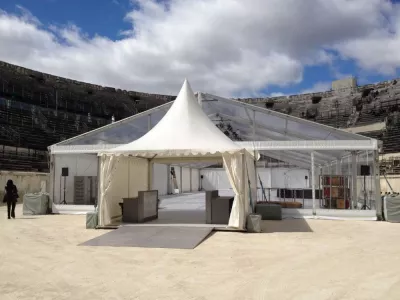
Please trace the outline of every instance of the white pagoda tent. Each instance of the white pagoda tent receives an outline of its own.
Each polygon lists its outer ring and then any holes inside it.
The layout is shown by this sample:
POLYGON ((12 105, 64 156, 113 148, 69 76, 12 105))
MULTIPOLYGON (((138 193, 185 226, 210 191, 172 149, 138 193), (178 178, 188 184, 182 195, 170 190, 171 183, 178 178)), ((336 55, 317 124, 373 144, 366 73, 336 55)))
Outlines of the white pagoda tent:
POLYGON ((251 209, 251 197, 256 195, 256 181, 254 167, 254 155, 230 139, 220 130, 214 124, 201 108, 187 80, 185 81, 178 96, 171 107, 165 115, 153 128, 140 138, 131 142, 99 153, 100 163, 99 185, 100 189, 98 205, 99 217, 99 226, 110 225, 120 213, 118 204, 123 196, 135 197, 139 191, 151 190, 152 174, 152 164, 190 163, 222 161, 231 185, 235 195, 233 206, 229 221, 229 226, 238 229, 244 229, 246 225, 246 219, 251 209))
MULTIPOLYGON (((90 191, 83 204, 98 203, 105 194, 106 204, 110 205, 109 218, 120 211, 117 204, 124 197, 136 197, 136 192, 153 189, 158 191, 161 197, 173 193, 173 186, 170 172, 174 167, 179 193, 196 192, 203 189, 201 176, 207 172, 208 167, 221 162, 224 153, 246 152, 241 149, 246 149, 250 154, 256 151, 262 156, 261 162, 257 162, 258 175, 277 171, 280 175, 263 179, 263 186, 258 189, 270 190, 299 188, 312 190, 312 208, 301 209, 306 216, 325 216, 327 212, 337 217, 349 214, 356 216, 366 213, 380 217, 382 213, 380 198, 379 149, 382 144, 378 140, 311 121, 300 116, 305 107, 304 103, 290 100, 295 110, 289 114, 265 108, 265 104, 254 101, 249 103, 202 92, 198 92, 196 100, 186 83, 185 91, 181 91, 179 97, 175 100, 63 141, 49 147, 50 159, 50 199, 62 209, 70 210, 61 206, 63 199, 69 204, 82 204, 75 194, 76 187, 75 180, 84 178, 90 187, 90 191), (350 210, 337 210, 321 207, 320 201, 321 177, 327 175, 340 175, 347 176, 351 182, 349 196, 353 202, 350 210), (302 169, 308 174, 299 175, 296 187, 285 178, 285 169, 302 169), (371 210, 360 210, 358 203, 364 203, 365 194, 374 206, 371 210), (116 181, 105 190, 108 184, 104 174, 109 174, 114 181, 115 174, 126 174, 116 181), (370 165, 372 174, 366 178, 360 174, 361 165, 370 165), (62 168, 68 168, 70 176, 62 178, 62 168), (147 170, 142 172, 139 167, 134 165, 138 165, 147 170), (96 193, 102 188, 102 192, 96 193)), ((310 102, 313 95, 301 95, 310 102)), ((219 183, 214 183, 213 188, 220 190, 219 183)), ((335 99, 338 95, 330 95, 335 99)), ((96 122, 94 116, 91 121, 96 122)))

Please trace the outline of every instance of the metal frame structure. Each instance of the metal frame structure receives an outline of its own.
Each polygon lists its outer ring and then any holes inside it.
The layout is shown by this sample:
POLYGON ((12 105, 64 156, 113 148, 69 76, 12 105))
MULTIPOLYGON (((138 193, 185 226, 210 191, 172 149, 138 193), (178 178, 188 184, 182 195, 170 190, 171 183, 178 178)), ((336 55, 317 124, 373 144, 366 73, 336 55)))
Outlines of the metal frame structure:
MULTIPOLYGON (((197 93, 198 101, 204 111, 212 120, 218 117, 229 123, 233 129, 238 132, 242 140, 237 142, 245 148, 258 151, 264 155, 311 171, 311 180, 313 188, 313 198, 315 197, 316 179, 320 177, 315 173, 316 169, 337 164, 344 159, 350 157, 352 162, 353 194, 357 192, 357 169, 356 160, 359 153, 363 151, 371 151, 374 156, 372 169, 374 175, 378 175, 376 182, 376 199, 380 199, 378 149, 380 145, 377 140, 317 123, 250 104, 205 93, 197 93)), ((173 103, 170 102, 144 112, 56 144, 49 147, 50 155, 65 154, 94 153, 136 140, 142 136, 161 120, 173 103)))

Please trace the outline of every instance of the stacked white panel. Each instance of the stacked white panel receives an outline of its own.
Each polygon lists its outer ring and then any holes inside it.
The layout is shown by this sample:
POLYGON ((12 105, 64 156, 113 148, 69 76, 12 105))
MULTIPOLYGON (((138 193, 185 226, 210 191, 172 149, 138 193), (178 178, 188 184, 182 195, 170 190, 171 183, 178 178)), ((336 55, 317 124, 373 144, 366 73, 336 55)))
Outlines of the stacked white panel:
POLYGON ((152 189, 154 190, 158 190, 158 194, 161 195, 167 195, 168 190, 167 185, 168 187, 168 178, 169 174, 168 173, 168 166, 164 164, 154 164, 153 167, 153 176, 152 189))
POLYGON ((190 178, 190 168, 182 168, 182 192, 189 192, 191 191, 190 186, 191 183, 190 178))
POLYGON ((192 192, 195 192, 199 190, 199 184, 200 170, 198 169, 193 168, 192 171, 192 178, 191 176, 192 184, 192 192))

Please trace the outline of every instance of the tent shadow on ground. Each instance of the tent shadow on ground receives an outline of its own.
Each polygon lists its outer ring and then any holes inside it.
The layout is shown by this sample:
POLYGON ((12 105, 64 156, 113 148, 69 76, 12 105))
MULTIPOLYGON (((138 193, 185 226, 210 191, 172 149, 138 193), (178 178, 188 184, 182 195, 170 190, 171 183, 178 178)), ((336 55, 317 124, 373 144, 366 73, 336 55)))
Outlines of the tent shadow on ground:
POLYGON ((305 233, 310 232, 314 232, 308 224, 306 219, 283 219, 285 220, 277 221, 262 221, 261 225, 262 233, 274 233, 279 232, 294 233, 303 232, 305 233))

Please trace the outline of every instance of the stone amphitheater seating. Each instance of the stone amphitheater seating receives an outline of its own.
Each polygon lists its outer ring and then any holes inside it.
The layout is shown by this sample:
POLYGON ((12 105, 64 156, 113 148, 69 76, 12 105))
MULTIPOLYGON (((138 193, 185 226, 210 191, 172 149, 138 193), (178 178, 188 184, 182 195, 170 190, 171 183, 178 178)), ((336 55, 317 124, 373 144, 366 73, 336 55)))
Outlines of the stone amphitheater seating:
POLYGON ((389 175, 392 174, 400 174, 400 156, 398 157, 392 157, 388 159, 386 158, 381 160, 380 163, 380 173, 389 175))
POLYGON ((58 141, 55 137, 48 134, 41 129, 37 126, 35 126, 33 121, 29 114, 23 111, 13 108, 3 109, 5 108, 0 108, 0 115, 1 123, 2 127, 8 131, 15 131, 19 134, 19 138, 15 135, 15 139, 19 139, 19 141, 18 146, 26 148, 45 150, 49 144, 58 141))
POLYGON ((244 101, 264 107, 268 104, 275 103, 271 109, 285 113, 279 108, 282 102, 291 107, 292 115, 303 118, 307 118, 306 110, 310 107, 317 108, 317 116, 310 120, 330 126, 338 128, 358 127, 368 125, 384 122, 398 110, 396 125, 389 127, 384 131, 366 132, 358 133, 366 136, 383 140, 383 153, 395 153, 400 152, 400 83, 394 80, 371 85, 362 86, 355 89, 308 94, 259 99, 246 99, 244 101), (312 104, 312 98, 316 96, 322 97, 318 104, 312 104), (370 92, 365 92, 368 88, 370 92))
POLYGON ((348 111, 343 110, 339 109, 341 110, 325 111, 320 111, 319 114, 316 119, 316 122, 333 127, 338 128, 343 128, 347 127, 347 122, 349 117, 351 113, 348 111))
POLYGON ((42 172, 48 171, 47 158, 45 155, 39 155, 24 153, 20 153, 16 154, 15 151, 0 151, 0 158, 1 170, 23 171, 27 171, 42 172))
MULTIPOLYGON (((46 150, 49 145, 99 127, 109 123, 113 114, 117 120, 173 100, 175 96, 158 95, 126 91, 79 82, 42 73, 11 65, 0 61, 0 145, 16 146, 40 150, 46 150), (15 132, 15 136, 4 134, 4 132, 15 132), (90 112, 92 121, 87 120, 90 112), (6 100, 11 101, 12 105, 7 104, 6 100)), ((238 99, 264 107, 267 102, 275 104, 271 109, 306 119, 308 111, 316 112, 311 120, 330 126, 338 128, 357 127, 382 122, 392 118, 397 110, 400 115, 400 83, 394 80, 358 87, 354 89, 308 94, 259 99, 238 99), (313 103, 313 96, 315 101, 315 97, 320 98, 319 103, 313 103)), ((383 131, 363 132, 364 135, 382 140, 384 153, 395 153, 400 152, 400 123, 396 115, 396 122, 383 131)), ((9 154, 11 164, 1 161, 1 166, 12 165, 19 169, 39 169, 46 165, 42 159, 41 166, 28 155, 20 159, 14 155, 9 154), (17 161, 21 161, 20 165, 16 166, 17 161)))
MULTIPOLYGON (((82 133, 85 131, 94 129, 109 123, 110 121, 93 117, 91 123, 87 123, 87 115, 85 116, 68 113, 56 113, 56 111, 51 109, 42 109, 37 106, 31 106, 35 112, 39 111, 43 118, 39 118, 25 105, 19 102, 13 101, 11 106, 7 106, 4 98, 0 100, 0 123, 5 130, 10 131, 16 131, 19 135, 20 142, 17 146, 34 149, 47 150, 47 147, 64 139, 73 137, 82 133)), ((6 145, 10 145, 9 141, 6 145)))
MULTIPOLYGON (((47 110, 44 114, 47 123, 43 125, 42 120, 35 120, 34 114, 29 110, 15 107, 15 102, 9 107, 0 101, 0 126, 2 130, 0 133, 0 145, 47 151, 47 147, 64 139, 68 139, 84 132, 83 130, 91 130, 110 122, 106 120, 101 120, 100 124, 97 119, 92 118, 92 123, 87 124, 83 121, 77 120, 74 114, 75 119, 73 120, 70 113, 55 114, 53 110, 47 110), (4 134, 4 132, 10 132, 9 136, 4 134)), ((14 151, 0 152, 0 170, 31 171, 48 171, 47 158, 43 155, 39 156, 17 153, 14 151)), ((87 119, 87 116, 80 116, 82 120, 87 119)), ((34 106, 36 110, 40 108, 34 106)))
POLYGON ((371 131, 369 132, 363 132, 362 135, 372 138, 380 140, 382 140, 383 136, 383 135, 382 131, 371 131))
POLYGON ((387 153, 395 153, 399 152, 400 142, 400 129, 397 124, 396 127, 387 130, 386 134, 384 135, 382 139, 384 147, 384 152, 387 153))
MULTIPOLYGON (((118 120, 146 110, 173 100, 175 96, 149 94, 132 91, 127 91, 80 82, 34 71, 0 61, 0 147, 8 146, 31 149, 46 150, 50 145, 108 124, 113 116, 118 120), (88 120, 88 112, 92 116, 88 120)), ((8 159, 3 157, 0 161, 0 169, 29 170, 42 169, 48 164, 42 156, 40 165, 30 156, 21 156, 8 153, 8 159)))

